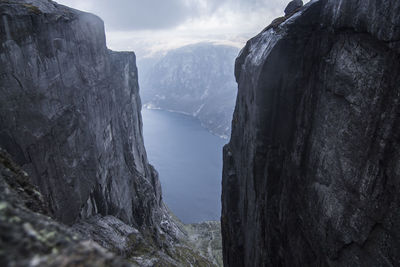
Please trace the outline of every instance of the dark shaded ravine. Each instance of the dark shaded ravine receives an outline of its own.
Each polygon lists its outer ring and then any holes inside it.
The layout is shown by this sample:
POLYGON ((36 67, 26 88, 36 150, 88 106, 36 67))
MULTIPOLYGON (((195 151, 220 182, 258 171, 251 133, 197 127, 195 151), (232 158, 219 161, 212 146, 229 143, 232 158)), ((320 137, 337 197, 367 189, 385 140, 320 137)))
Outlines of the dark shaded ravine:
MULTIPOLYGON (((230 141, 224 148, 221 221, 224 265, 232 266, 400 266, 400 41, 400 2, 396 0, 346 0, 315 0, 285 17, 279 18, 258 35, 247 42, 236 61, 235 73, 239 88, 230 141)), ((143 143, 141 109, 135 54, 128 52, 113 52, 106 48, 103 22, 98 17, 44 0, 0 1, 0 266, 57 266, 64 264, 103 266, 212 266, 220 264, 218 222, 184 226, 164 205, 157 173, 149 163, 143 143)))

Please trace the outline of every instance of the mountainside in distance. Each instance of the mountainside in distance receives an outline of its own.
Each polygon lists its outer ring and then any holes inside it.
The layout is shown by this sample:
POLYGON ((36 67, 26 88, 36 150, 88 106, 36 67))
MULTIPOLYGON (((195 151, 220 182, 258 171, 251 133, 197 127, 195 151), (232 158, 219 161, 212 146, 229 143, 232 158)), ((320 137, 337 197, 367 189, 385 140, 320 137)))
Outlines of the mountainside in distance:
POLYGON ((224 263, 227 267, 256 266, 328 266, 332 267, 353 266, 400 266, 400 52, 400 0, 365 0, 361 1, 313 0, 301 8, 301 1, 292 1, 295 9, 285 17, 278 18, 262 32, 247 42, 236 61, 235 74, 239 86, 230 142, 224 149, 224 159, 221 228, 222 227, 224 263))
POLYGON ((145 66, 144 71, 141 75, 141 96, 145 107, 167 110, 187 114, 195 117, 199 119, 203 126, 215 134, 227 138, 230 133, 232 116, 237 93, 237 85, 233 76, 234 62, 239 50, 235 47, 220 45, 215 45, 211 43, 200 43, 198 44, 190 45, 170 51, 164 56, 150 66, 143 64, 145 66))

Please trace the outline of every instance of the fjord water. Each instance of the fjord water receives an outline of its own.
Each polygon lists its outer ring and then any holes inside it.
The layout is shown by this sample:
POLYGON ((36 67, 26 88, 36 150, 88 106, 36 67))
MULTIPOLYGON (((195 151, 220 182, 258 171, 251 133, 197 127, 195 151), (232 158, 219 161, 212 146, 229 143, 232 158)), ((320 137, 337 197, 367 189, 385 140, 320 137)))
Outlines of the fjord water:
POLYGON ((158 170, 163 192, 164 201, 177 217, 185 223, 193 223, 211 220, 219 220, 221 211, 221 187, 222 165, 222 148, 227 141, 212 134, 202 127, 197 119, 190 116, 159 110, 142 109, 144 139, 145 145, 150 163, 158 170))

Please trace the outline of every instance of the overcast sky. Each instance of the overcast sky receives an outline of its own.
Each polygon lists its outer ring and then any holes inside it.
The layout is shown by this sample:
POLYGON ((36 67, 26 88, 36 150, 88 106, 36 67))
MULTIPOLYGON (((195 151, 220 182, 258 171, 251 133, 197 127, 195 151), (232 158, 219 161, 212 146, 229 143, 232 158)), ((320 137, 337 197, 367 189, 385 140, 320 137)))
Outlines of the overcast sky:
POLYGON ((108 47, 114 50, 134 50, 138 57, 142 57, 195 42, 208 41, 233 45, 242 47, 247 40, 259 32, 272 21, 275 17, 283 15, 283 11, 289 0, 83 0, 55 0, 59 3, 82 10, 97 14, 105 21, 108 47))

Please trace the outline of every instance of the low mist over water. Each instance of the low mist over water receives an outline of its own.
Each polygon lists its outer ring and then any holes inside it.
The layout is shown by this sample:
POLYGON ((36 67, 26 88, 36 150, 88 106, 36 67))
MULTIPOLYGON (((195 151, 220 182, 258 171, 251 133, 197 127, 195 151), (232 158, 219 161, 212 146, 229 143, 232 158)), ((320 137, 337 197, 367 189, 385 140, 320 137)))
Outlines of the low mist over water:
POLYGON ((144 129, 144 139, 150 163, 154 165, 159 172, 162 185, 164 201, 179 219, 186 223, 193 223, 210 220, 219 220, 221 209, 221 200, 222 148, 227 141, 211 134, 200 125, 199 121, 189 116, 160 110, 154 110, 142 109, 144 129))

